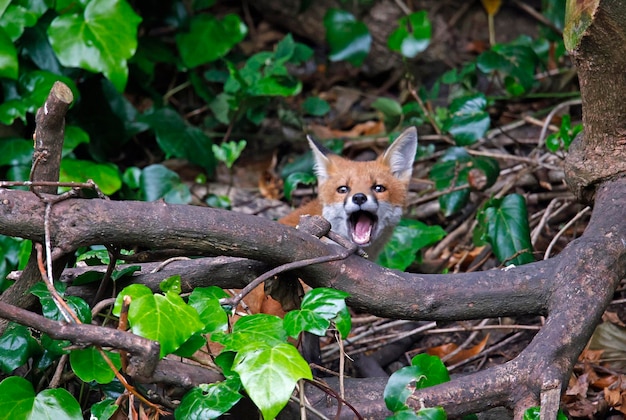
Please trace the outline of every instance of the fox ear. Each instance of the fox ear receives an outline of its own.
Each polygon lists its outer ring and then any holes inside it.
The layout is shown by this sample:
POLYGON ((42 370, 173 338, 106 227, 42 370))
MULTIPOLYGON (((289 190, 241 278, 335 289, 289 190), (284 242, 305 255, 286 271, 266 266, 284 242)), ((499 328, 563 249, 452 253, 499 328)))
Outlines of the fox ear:
POLYGON ((410 127, 403 132, 385 151, 381 157, 382 162, 389 166, 393 174, 400 180, 408 182, 411 178, 413 166, 417 149, 418 139, 417 131, 415 127, 410 127))
POLYGON ((328 172, 329 166, 331 165, 331 161, 327 156, 332 153, 331 151, 319 143, 309 136, 306 137, 308 141, 311 149, 312 150, 315 163, 314 166, 314 171, 319 181, 325 181, 329 177, 328 172))

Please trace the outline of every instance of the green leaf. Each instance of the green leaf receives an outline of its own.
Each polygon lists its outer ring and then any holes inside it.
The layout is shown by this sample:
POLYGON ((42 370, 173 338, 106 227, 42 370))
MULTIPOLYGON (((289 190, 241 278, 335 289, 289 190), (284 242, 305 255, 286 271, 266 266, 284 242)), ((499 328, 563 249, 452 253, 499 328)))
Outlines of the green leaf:
POLYGON ((198 312, 201 322, 204 324, 203 333, 211 333, 219 331, 225 331, 228 325, 228 315, 220 304, 219 299, 225 298, 230 296, 222 289, 214 285, 209 287, 195 287, 189 297, 188 304, 198 312))
POLYGON ((118 191, 122 185, 121 175, 116 165, 109 163, 97 163, 85 160, 79 160, 68 158, 64 158, 61 162, 60 174, 59 178, 61 182, 85 182, 91 178, 105 195, 110 195, 118 191))
MULTIPOLYGON (((33 286, 30 290, 31 293, 39 298, 42 308, 44 317, 54 320, 61 321, 66 320, 51 295, 46 286, 42 281, 33 286)), ((64 293, 60 293, 67 305, 77 316, 82 323, 91 323, 91 311, 88 304, 83 299, 76 296, 62 296, 64 293)))
POLYGON ((449 107, 451 115, 444 125, 443 129, 452 135, 459 146, 469 145, 472 144, 485 135, 490 125, 490 117, 486 110, 487 106, 487 100, 483 93, 478 93, 453 100, 449 107))
POLYGON ((425 354, 418 354, 412 360, 411 366, 404 367, 393 373, 389 379, 384 391, 384 397, 387 408, 391 411, 400 411, 406 408, 406 400, 412 394, 414 389, 420 389, 446 382, 450 380, 448 372, 445 366, 438 357, 425 354))
POLYGON ((131 302, 142 297, 152 295, 153 293, 147 286, 140 284, 133 284, 128 286, 121 290, 117 296, 112 312, 115 316, 119 317, 121 313, 121 310, 123 303, 124 296, 130 296, 131 302))
POLYGON ((325 15, 323 23, 326 30, 326 38, 330 47, 329 59, 332 61, 338 61, 345 60, 356 66, 360 66, 367 56, 370 50, 372 39, 367 27, 363 22, 359 21, 350 13, 346 11, 330 8, 325 15))
POLYGON ((73 125, 66 125, 64 138, 63 145, 63 153, 62 151, 63 158, 69 154, 77 147, 81 144, 88 144, 90 139, 89 138, 89 134, 81 128, 77 126, 73 125))
POLYGON ((190 26, 190 31, 186 33, 181 33, 176 36, 176 42, 183 61, 187 67, 193 68, 216 60, 224 56, 246 36, 248 29, 239 16, 235 14, 228 14, 220 20, 210 14, 199 14, 192 18, 190 26))
POLYGON ((321 117, 325 115, 329 112, 331 108, 328 102, 318 97, 312 96, 308 96, 302 104, 302 108, 305 114, 321 117))
POLYGON ((214 155, 217 160, 224 162, 229 169, 233 166, 234 162, 239 158, 243 150, 247 144, 246 140, 240 140, 239 142, 231 141, 225 142, 220 145, 212 144, 212 150, 214 155))
MULTIPOLYGON (((537 406, 535 407, 531 407, 527 409, 524 413, 523 418, 523 420, 540 420, 540 408, 541 407, 537 406)), ((557 420, 566 420, 569 418, 561 411, 563 410, 558 410, 557 416, 557 420)))
POLYGON ((6 78, 14 80, 18 79, 18 71, 19 67, 17 55, 17 51, 11 39, 4 30, 0 29, 0 78, 6 78))
POLYGON ((262 412, 264 419, 269 420, 275 417, 287 403, 299 379, 312 379, 312 374, 308 364, 293 345, 286 343, 280 343, 273 346, 262 344, 254 343, 245 348, 240 350, 235 357, 233 370, 239 374, 242 383, 246 391, 252 400, 262 412))
POLYGON ((224 345, 223 351, 238 351, 252 343, 256 343, 271 346, 283 343, 287 340, 287 334, 283 327, 283 319, 273 315, 263 314, 255 314, 242 317, 234 324, 232 333, 228 334, 219 331, 211 334, 211 340, 224 345))
MULTIPOLYGON (((305 294, 301 304, 301 309, 288 312, 284 318, 284 328, 291 337, 297 337, 303 330, 319 336, 324 336, 330 324, 330 321, 335 319, 338 315, 343 315, 347 308, 345 298, 350 295, 340 290, 325 288, 316 288, 305 294)), ((342 319, 341 327, 348 330, 341 331, 343 339, 347 336, 351 327, 351 321, 348 316, 347 325, 345 319, 342 319)))
POLYGON ((501 199, 491 199, 477 215, 479 233, 480 231, 482 240, 487 242, 492 246, 494 253, 499 261, 508 265, 512 264, 519 265, 534 262, 527 211, 524 197, 518 194, 511 194, 501 199))
POLYGON ((11 322, 0 339, 0 369, 6 374, 8 374, 25 363, 36 354, 40 354, 42 350, 37 341, 32 336, 28 328, 11 322))
POLYGON ((377 261, 382 266, 403 271, 407 268, 415 261, 420 250, 433 244, 441 240, 446 234, 445 230, 439 225, 429 226, 417 220, 406 219, 402 219, 397 227, 395 228, 391 239, 385 246, 377 261))
POLYGON ((181 275, 173 275, 161 281, 159 285, 159 289, 163 292, 171 292, 180 295, 182 291, 181 282, 181 275))
POLYGON ((48 32, 50 42, 61 64, 67 67, 77 67, 97 73, 103 73, 113 84, 119 92, 124 92, 128 76, 127 59, 133 56, 137 47, 137 29, 141 19, 133 10, 126 0, 93 0, 87 3, 83 13, 69 13, 58 16, 51 22, 48 32))
POLYGON ((108 398, 93 404, 90 409, 91 413, 90 420, 109 420, 114 414, 117 410, 119 406, 115 403, 116 399, 108 398))
POLYGON ((383 97, 379 97, 373 102, 371 106, 375 109, 382 113, 385 123, 387 127, 396 127, 401 121, 403 112, 401 104, 396 101, 392 99, 383 97))
MULTIPOLYGON (((82 349, 72 350, 69 357, 71 366, 73 371, 82 381, 87 382, 95 381, 101 384, 106 384, 112 381, 115 377, 115 373, 106 362, 103 357, 100 350, 93 347, 82 349)), ((118 371, 121 367, 121 359, 119 353, 115 353, 108 351, 103 351, 109 358, 118 371)))
POLYGON ((30 382, 21 377, 11 376, 0 382, 0 411, 5 419, 49 419, 82 420, 83 418, 79 404, 69 392, 61 388, 51 389, 47 389, 36 395, 30 382))
POLYGON ((202 384, 188 391, 183 398, 179 406, 174 413, 177 420, 198 419, 213 419, 218 418, 229 411, 243 396, 239 391, 241 387, 240 379, 228 379, 221 382, 210 384, 202 384))
POLYGON ((168 203, 183 204, 188 204, 191 200, 191 194, 188 186, 183 183, 177 173, 174 172, 159 164, 155 164, 147 167, 142 170, 140 180, 140 187, 142 199, 146 201, 155 201, 161 198, 168 203))
POLYGON ((294 172, 287 176, 287 177, 284 181, 284 192, 285 198, 289 201, 293 192, 299 184, 308 185, 316 185, 317 179, 314 174, 306 172, 294 172))
POLYGON ((204 168, 211 174, 215 167, 215 160, 212 150, 212 141, 200 128, 190 125, 181 117, 179 113, 170 108, 162 108, 140 116, 137 121, 147 124, 155 132, 157 141, 162 150, 166 153, 167 157, 175 157, 184 158, 204 168))
POLYGON ((203 328, 197 312, 193 308, 186 304, 180 296, 168 291, 165 295, 157 294, 143 294, 132 301, 129 308, 128 318, 132 333, 160 342, 161 347, 161 357, 173 352, 194 334, 203 328))
POLYGON ((44 0, 19 0, 11 2, 5 10, 0 5, 0 27, 3 28, 10 37, 12 41, 18 40, 24 32, 25 28, 34 26, 42 15, 49 9, 44 0))
POLYGON ((404 56, 409 58, 413 58, 418 54, 423 51, 429 46, 432 34, 432 27, 426 11, 418 11, 399 19, 398 28, 388 37, 388 45, 391 50, 399 52, 404 56))
POLYGON ((8 165, 12 166, 19 165, 28 165, 32 162, 33 148, 33 144, 32 140, 10 138, 12 139, 0 139, 0 166, 4 166, 8 165))
POLYGON ((512 78, 509 82, 505 81, 507 90, 511 95, 516 96, 524 93, 532 88, 535 83, 535 69, 539 62, 539 58, 530 45, 525 45, 523 40, 511 43, 494 45, 491 50, 483 52, 477 59, 477 65, 478 69, 485 73, 493 73, 497 72, 512 78))

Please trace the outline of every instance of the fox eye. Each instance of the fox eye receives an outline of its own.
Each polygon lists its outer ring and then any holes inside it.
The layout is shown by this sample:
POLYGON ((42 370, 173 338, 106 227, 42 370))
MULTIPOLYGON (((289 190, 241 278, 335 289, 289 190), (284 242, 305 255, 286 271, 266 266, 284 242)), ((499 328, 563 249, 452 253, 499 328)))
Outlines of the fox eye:
POLYGON ((386 191, 386 187, 382 185, 378 184, 372 187, 373 191, 377 193, 381 193, 386 191))
POLYGON ((337 192, 340 194, 347 194, 349 191, 349 187, 344 185, 337 187, 337 192))

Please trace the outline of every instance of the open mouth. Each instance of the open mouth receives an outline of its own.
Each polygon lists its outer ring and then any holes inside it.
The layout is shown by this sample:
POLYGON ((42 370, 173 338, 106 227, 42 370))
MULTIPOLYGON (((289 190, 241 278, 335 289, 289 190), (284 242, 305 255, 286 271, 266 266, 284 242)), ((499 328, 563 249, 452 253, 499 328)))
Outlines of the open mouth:
POLYGON ((359 245, 368 245, 371 241, 372 233, 377 222, 377 218, 374 214, 364 211, 358 211, 351 214, 349 218, 349 231, 353 242, 359 245))

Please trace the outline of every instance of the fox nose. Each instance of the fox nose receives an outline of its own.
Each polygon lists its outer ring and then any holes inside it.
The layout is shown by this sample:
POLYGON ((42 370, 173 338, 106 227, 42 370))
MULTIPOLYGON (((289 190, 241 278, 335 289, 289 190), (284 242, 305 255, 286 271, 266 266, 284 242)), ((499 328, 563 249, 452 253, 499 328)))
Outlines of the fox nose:
POLYGON ((358 204, 356 205, 361 205, 367 201, 367 197, 365 194, 361 193, 356 193, 352 198, 353 203, 358 204))

